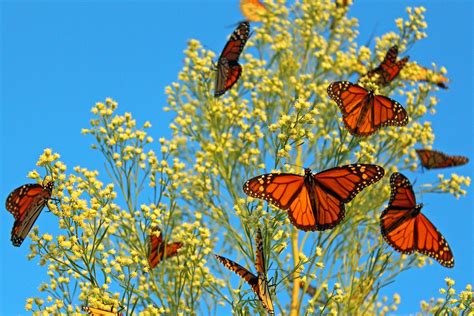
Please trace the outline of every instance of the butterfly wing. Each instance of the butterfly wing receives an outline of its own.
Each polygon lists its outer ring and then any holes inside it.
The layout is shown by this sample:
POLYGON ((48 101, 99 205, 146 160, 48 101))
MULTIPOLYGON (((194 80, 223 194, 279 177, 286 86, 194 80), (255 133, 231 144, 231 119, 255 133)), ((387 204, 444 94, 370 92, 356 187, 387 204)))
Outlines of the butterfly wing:
POLYGON ((251 287, 254 292, 258 295, 259 290, 258 285, 258 277, 253 274, 245 268, 233 261, 224 257, 215 254, 216 259, 222 263, 226 268, 232 271, 238 275, 248 283, 251 287))
POLYGON ((230 62, 224 57, 219 60, 217 68, 217 75, 216 79, 215 92, 214 96, 218 97, 222 95, 227 91, 232 88, 233 85, 237 82, 241 75, 242 71, 242 67, 236 62, 228 63, 230 62))
POLYGON ((161 231, 159 228, 155 228, 154 231, 159 231, 160 235, 158 236, 154 233, 150 236, 148 260, 151 268, 153 269, 155 267, 164 259, 177 255, 178 251, 182 246, 182 242, 177 242, 169 243, 165 245, 163 242, 161 231))
POLYGON ((417 215, 415 224, 416 234, 416 239, 415 244, 417 251, 431 257, 436 260, 442 265, 451 269, 454 265, 454 256, 447 242, 444 237, 428 219, 421 213, 417 215))
POLYGON ((270 294, 269 290, 267 277, 266 272, 266 265, 265 258, 263 250, 263 241, 260 229, 258 227, 256 237, 256 257, 255 264, 257 272, 258 278, 258 291, 257 295, 264 306, 270 314, 274 314, 274 309, 272 300, 270 294))
POLYGON ((15 222, 11 234, 11 241, 14 246, 19 247, 25 239, 42 210, 46 205, 51 196, 54 185, 54 182, 50 182, 44 187, 39 184, 26 184, 14 190, 8 197, 6 201, 6 209, 15 217, 15 222))
POLYGON ((312 208, 308 191, 304 184, 304 177, 300 175, 285 173, 278 174, 274 173, 264 174, 249 180, 244 184, 243 189, 246 194, 252 197, 262 199, 283 210, 287 210, 292 224, 298 228, 304 230, 315 230, 315 219, 312 208))
POLYGON ((332 228, 341 222, 345 215, 345 208, 344 204, 349 202, 361 191, 366 187, 380 180, 384 174, 384 170, 381 166, 366 164, 352 164, 343 166, 332 168, 313 175, 315 182, 311 194, 314 195, 314 203, 316 206, 316 211, 315 226, 317 230, 323 230, 332 228))
POLYGON ((404 108, 398 102, 384 96, 378 95, 374 95, 362 87, 345 81, 331 83, 328 88, 328 95, 336 102, 342 113, 344 123, 346 127, 352 135, 361 136, 368 136, 374 133, 383 126, 405 126, 408 122, 408 116, 404 108))
POLYGON ((464 164, 468 163, 469 159, 463 156, 450 156, 438 151, 433 150, 421 149, 416 149, 416 152, 419 157, 421 161, 422 166, 427 169, 442 168, 464 165, 464 164))
POLYGON ((260 22, 263 20, 263 16, 267 11, 265 6, 258 0, 241 0, 240 3, 240 8, 242 13, 246 18, 248 20, 254 22, 260 22))
POLYGON ((215 98, 223 94, 228 90, 236 83, 240 76, 243 68, 238 64, 238 60, 241 53, 249 36, 250 26, 248 22, 241 22, 232 34, 221 54, 218 61, 215 89, 215 98))
POLYGON ((416 199, 411 185, 408 179, 400 173, 393 173, 390 179, 391 195, 389 202, 389 206, 381 213, 381 231, 383 236, 387 243, 391 245, 396 250, 403 253, 408 254, 413 252, 415 248, 414 240, 415 236, 414 236, 416 217, 413 216, 413 212, 416 206, 416 199))

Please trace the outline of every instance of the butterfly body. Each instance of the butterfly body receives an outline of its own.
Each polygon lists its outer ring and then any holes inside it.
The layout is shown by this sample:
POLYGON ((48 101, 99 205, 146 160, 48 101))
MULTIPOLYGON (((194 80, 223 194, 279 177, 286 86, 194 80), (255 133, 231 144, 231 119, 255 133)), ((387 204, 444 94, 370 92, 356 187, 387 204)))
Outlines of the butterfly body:
POLYGON ((49 198, 50 200, 54 186, 54 182, 48 182, 45 186, 38 184, 26 184, 18 188, 11 192, 6 201, 6 209, 14 216, 15 220, 11 235, 11 241, 14 246, 19 247, 25 239, 42 210, 47 205, 49 198))
POLYGON ((215 87, 215 92, 214 96, 218 97, 222 95, 231 88, 237 82, 240 77, 242 72, 242 66, 237 62, 250 34, 250 26, 248 22, 241 22, 231 35, 220 56, 217 63, 217 73, 215 87))
POLYGON ((391 195, 388 207, 382 213, 380 219, 381 231, 385 241, 397 251, 406 254, 410 254, 416 251, 423 254, 431 257, 436 260, 442 265, 450 268, 454 266, 454 257, 450 248, 444 237, 428 219, 428 218, 421 213, 422 204, 416 204, 416 198, 409 180, 403 175, 399 173, 393 173, 390 179, 391 195))
POLYGON ((396 101, 382 95, 376 95, 372 90, 368 90, 356 84, 346 81, 338 81, 330 84, 327 90, 329 97, 335 101, 341 111, 344 124, 351 134, 357 136, 368 136, 373 134, 382 127, 389 126, 403 126, 408 124, 408 115, 404 108, 396 101))
POLYGON ((306 167, 304 176, 288 173, 271 173, 258 176, 247 181, 242 188, 248 196, 265 200, 280 209, 288 211, 289 218, 293 225, 305 231, 324 230, 332 228, 341 222, 345 215, 345 203, 349 202, 365 187, 380 180, 384 174, 384 170, 380 166, 365 164, 353 164, 333 168, 314 174, 306 167))

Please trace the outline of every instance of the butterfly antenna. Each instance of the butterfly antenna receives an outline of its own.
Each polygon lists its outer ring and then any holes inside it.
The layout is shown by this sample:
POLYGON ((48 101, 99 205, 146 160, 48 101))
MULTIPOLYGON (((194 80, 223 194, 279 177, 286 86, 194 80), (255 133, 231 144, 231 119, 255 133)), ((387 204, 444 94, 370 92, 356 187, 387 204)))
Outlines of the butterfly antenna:
POLYGON ((377 21, 365 45, 366 47, 370 47, 372 41, 375 36, 376 31, 378 27, 378 23, 377 21))

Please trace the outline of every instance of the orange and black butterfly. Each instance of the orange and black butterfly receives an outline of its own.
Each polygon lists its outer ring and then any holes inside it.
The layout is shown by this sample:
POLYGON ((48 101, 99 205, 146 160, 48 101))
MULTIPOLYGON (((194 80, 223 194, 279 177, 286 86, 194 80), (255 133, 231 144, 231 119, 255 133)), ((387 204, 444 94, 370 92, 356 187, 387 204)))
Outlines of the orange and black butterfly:
POLYGON ((423 149, 416 149, 416 152, 419 157, 421 161, 422 167, 429 169, 444 168, 463 165, 468 163, 469 159, 464 156, 450 156, 441 152, 433 150, 423 149))
POLYGON ((110 311, 104 310, 103 309, 86 306, 82 306, 82 310, 86 312, 88 315, 99 316, 123 316, 123 313, 119 312, 120 311, 114 312, 113 311, 113 305, 110 311))
POLYGON ((231 35, 218 60, 217 67, 217 73, 215 87, 215 92, 214 96, 218 97, 222 95, 234 85, 240 77, 242 72, 242 68, 238 61, 240 55, 249 37, 250 27, 249 22, 241 22, 231 35))
POLYGON ((413 63, 411 66, 416 69, 415 74, 405 79, 416 81, 422 81, 432 83, 443 89, 448 89, 447 83, 449 83, 449 79, 441 74, 434 71, 425 67, 413 63))
POLYGON ((380 218, 381 230, 383 236, 387 243, 392 246, 395 250, 405 254, 410 254, 416 251, 431 257, 438 261, 442 265, 449 268, 454 267, 454 258, 451 250, 447 242, 443 236, 435 227, 421 212, 422 204, 417 205, 413 189, 408 179, 400 173, 393 173, 390 179, 391 195, 388 207, 383 212, 380 218))
POLYGON ((396 101, 381 95, 375 95, 372 90, 368 90, 356 84, 353 84, 347 81, 332 82, 327 89, 329 97, 336 102, 341 111, 344 123, 349 132, 353 135, 360 136, 368 136, 374 133, 383 126, 405 126, 408 122, 408 115, 405 109, 396 101))
POLYGON ((256 236, 256 253, 255 266, 257 271, 257 275, 255 275, 245 268, 233 261, 224 257, 215 254, 215 256, 224 266, 238 275, 246 281, 250 286, 259 299, 266 310, 273 315, 274 311, 273 303, 270 295, 267 277, 266 274, 266 264, 263 249, 263 243, 260 229, 258 229, 256 236))
POLYGON ((36 184, 26 184, 18 188, 11 192, 6 201, 6 209, 14 216, 15 220, 11 235, 11 241, 14 246, 19 247, 25 239, 42 210, 47 204, 51 197, 54 186, 54 182, 50 181, 46 185, 36 184))
POLYGON ((387 52, 383 61, 378 67, 368 72, 365 76, 371 79, 377 76, 376 83, 380 86, 385 86, 389 84, 399 73, 403 68, 410 58, 407 56, 397 62, 398 50, 398 46, 392 46, 387 52))
POLYGON ((181 242, 176 242, 165 244, 163 241, 161 230, 155 227, 151 236, 150 235, 148 259, 151 268, 153 269, 159 263, 166 258, 171 257, 177 255, 178 251, 183 245, 181 242), (156 236, 156 232, 160 232, 160 236, 156 236))
POLYGON ((315 174, 311 174, 311 169, 306 168, 304 176, 287 173, 276 173, 264 174, 249 180, 244 184, 243 189, 246 194, 252 197, 262 199, 283 210, 287 210, 291 221, 297 228, 305 231, 324 230, 332 228, 341 222, 345 215, 345 203, 349 202, 364 188, 380 180, 384 174, 384 170, 381 166, 366 164, 353 164, 332 168, 315 174))
POLYGON ((265 6, 258 0, 240 0, 240 8, 242 13, 246 18, 248 20, 254 22, 260 22, 264 19, 262 17, 266 14, 267 10, 265 6))

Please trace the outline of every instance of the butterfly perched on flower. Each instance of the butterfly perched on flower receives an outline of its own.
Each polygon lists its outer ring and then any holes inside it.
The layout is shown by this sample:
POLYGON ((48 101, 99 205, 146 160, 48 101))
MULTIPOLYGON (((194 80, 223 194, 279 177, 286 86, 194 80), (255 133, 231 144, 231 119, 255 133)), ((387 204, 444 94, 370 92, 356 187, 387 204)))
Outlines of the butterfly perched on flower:
POLYGON ((351 134, 357 136, 368 136, 373 134, 382 127, 387 126, 404 126, 408 124, 408 115, 405 109, 396 101, 384 96, 374 94, 373 90, 368 90, 356 84, 353 84, 347 81, 332 82, 328 87, 327 91, 330 98, 336 102, 342 114, 343 121, 346 127, 351 134))
POLYGON ((166 244, 163 241, 163 237, 160 228, 154 228, 152 233, 149 238, 149 243, 148 260, 151 268, 153 269, 159 263, 164 259, 175 256, 177 255, 178 251, 183 245, 181 242, 174 242, 166 244), (159 232, 159 236, 156 235, 157 232, 159 232))
POLYGON ((262 18, 267 12, 267 10, 265 6, 258 0, 240 0, 240 9, 242 13, 246 18, 248 20, 254 22, 260 22, 264 19, 262 18))
POLYGON ((463 165, 468 163, 469 159, 464 156, 451 156, 436 150, 420 149, 416 149, 416 153, 421 161, 422 167, 429 169, 444 168, 463 165))
POLYGON ((224 266, 238 275, 248 283, 261 302, 264 307, 270 314, 274 315, 274 309, 272 300, 270 295, 267 277, 266 274, 266 266, 265 257, 263 251, 263 242, 260 229, 257 229, 256 238, 256 253, 255 266, 257 271, 257 275, 255 275, 245 268, 233 261, 224 257, 215 254, 215 256, 224 266))
POLYGON ((248 22, 241 22, 233 32, 220 55, 217 64, 217 72, 215 86, 215 92, 214 96, 218 97, 222 95, 234 85, 240 77, 242 72, 242 68, 238 61, 240 55, 249 37, 250 31, 250 26, 248 22))
POLYGON ((88 315, 97 316, 123 316, 123 313, 119 312, 121 311, 113 312, 113 306, 112 306, 110 311, 105 310, 103 309, 87 306, 82 306, 82 310, 86 312, 88 315))
POLYGON ((392 246, 395 250, 405 254, 410 254, 415 251, 428 256, 436 260, 442 265, 449 268, 454 267, 454 258, 451 250, 447 242, 441 233, 436 228, 421 212, 422 204, 416 204, 416 199, 411 185, 408 179, 400 173, 393 173, 390 179, 391 195, 388 207, 382 213, 380 219, 381 231, 384 238, 388 244, 392 246))
POLYGON ((377 75, 376 83, 382 87, 387 85, 396 78, 399 73, 407 63, 410 58, 407 56, 397 62, 398 50, 398 46, 392 46, 387 52, 384 59, 380 65, 374 69, 369 71, 364 77, 367 77, 371 79, 375 78, 377 75))
POLYGON ((345 203, 349 202, 361 191, 366 187, 380 180, 384 174, 384 170, 381 166, 366 164, 353 164, 331 168, 312 175, 311 169, 306 168, 304 176, 290 173, 272 173, 260 175, 249 180, 244 184, 243 189, 246 194, 252 197, 262 199, 283 210, 287 210, 291 222, 299 229, 306 231, 322 230, 331 229, 342 221, 345 215, 345 203))
POLYGON ((27 236, 42 210, 47 204, 51 197, 54 186, 54 182, 51 181, 43 185, 35 183, 22 185, 11 192, 6 201, 6 209, 14 216, 15 220, 11 234, 11 241, 14 246, 19 247, 27 236))
POLYGON ((412 70, 409 74, 402 73, 403 78, 408 80, 415 81, 421 81, 428 82, 434 84, 443 89, 448 89, 447 83, 449 83, 449 79, 445 76, 439 73, 415 63, 410 63, 409 65, 412 70))

